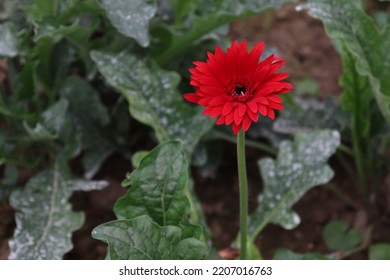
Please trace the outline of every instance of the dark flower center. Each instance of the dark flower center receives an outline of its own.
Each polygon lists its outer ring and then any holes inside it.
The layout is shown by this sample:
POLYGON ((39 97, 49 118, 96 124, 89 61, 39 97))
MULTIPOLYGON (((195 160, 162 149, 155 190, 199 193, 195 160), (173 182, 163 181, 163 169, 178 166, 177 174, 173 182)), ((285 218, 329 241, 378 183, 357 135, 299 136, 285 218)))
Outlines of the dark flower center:
POLYGON ((246 88, 243 84, 239 83, 237 83, 234 89, 235 94, 238 96, 245 96, 246 94, 247 89, 246 88))
POLYGON ((226 94, 230 97, 236 102, 246 103, 252 100, 254 96, 255 92, 251 83, 248 79, 238 77, 228 81, 226 88, 226 94))

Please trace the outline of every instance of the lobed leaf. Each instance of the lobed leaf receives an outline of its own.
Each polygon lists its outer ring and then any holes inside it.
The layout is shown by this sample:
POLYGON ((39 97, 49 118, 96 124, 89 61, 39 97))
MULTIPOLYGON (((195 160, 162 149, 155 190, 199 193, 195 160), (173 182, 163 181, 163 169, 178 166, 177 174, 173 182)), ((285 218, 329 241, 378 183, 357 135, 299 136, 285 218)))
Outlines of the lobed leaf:
MULTIPOLYGON (((298 9, 308 9, 311 16, 322 20, 330 37, 339 40, 353 57, 347 59, 355 64, 356 70, 361 80, 368 79, 371 94, 375 97, 378 106, 388 123, 390 123, 390 79, 388 79, 390 72, 390 55, 388 50, 390 49, 390 29, 388 25, 381 33, 372 19, 365 14, 360 1, 350 0, 311 0, 299 6, 298 9)), ((367 99, 367 93, 363 92, 359 92, 363 98, 367 99)), ((344 82, 349 78, 344 75, 344 82)))
POLYGON ((188 217, 190 210, 190 205, 188 200, 184 193, 184 188, 188 179, 187 171, 188 165, 180 143, 176 142, 168 142, 158 146, 142 158, 138 168, 130 174, 128 174, 126 179, 123 183, 124 186, 130 186, 130 188, 124 197, 120 198, 115 204, 114 211, 119 219, 130 219, 145 215, 149 216, 154 222, 161 226, 175 225, 182 229, 183 235, 187 237, 192 236, 199 238, 200 234, 200 227, 190 224, 188 217))
POLYGON ((99 190, 107 186, 107 182, 103 181, 90 181, 70 178, 67 169, 59 163, 55 163, 53 167, 37 174, 29 181, 23 189, 16 189, 11 193, 10 200, 10 204, 17 211, 15 217, 17 226, 13 237, 9 243, 11 251, 9 259, 44 259, 48 260, 59 259, 72 248, 71 237, 72 232, 77 229, 82 225, 84 218, 82 213, 72 212, 71 205, 68 201, 74 191, 81 191, 99 190))
POLYGON ((141 46, 146 47, 148 46, 150 42, 148 26, 151 19, 155 14, 157 9, 155 0, 100 0, 101 6, 105 9, 107 16, 120 33, 128 37, 134 38, 141 46))
POLYGON ((16 226, 14 237, 10 240, 9 244, 11 251, 9 259, 62 259, 62 256, 72 248, 71 237, 71 233, 82 225, 83 221, 83 214, 73 212, 68 201, 74 189, 69 187, 72 183, 65 171, 59 164, 55 164, 53 168, 44 171, 34 176, 27 184, 24 189, 17 189, 13 191, 10 197, 10 203, 16 210, 16 226))
POLYGON ((110 259, 119 260, 162 260, 173 259, 177 260, 190 259, 200 259, 204 258, 206 251, 205 245, 198 240, 191 238, 183 238, 182 233, 180 228, 175 226, 160 226, 147 216, 140 216, 133 219, 120 220, 114 221, 98 226, 93 230, 92 235, 95 238, 103 241, 108 244, 108 255, 110 259))
POLYGON ((187 152, 191 153, 202 135, 208 131, 214 122, 200 113, 200 108, 192 108, 184 104, 182 96, 178 93, 177 88, 179 77, 177 73, 165 71, 150 61, 140 59, 133 55, 124 52, 117 54, 112 54, 100 52, 92 52, 91 56, 96 63, 100 72, 101 72, 110 84, 122 93, 129 103, 129 109, 132 116, 139 121, 150 126, 154 129, 157 138, 160 143, 170 140, 178 140, 182 141, 184 147, 187 152))
POLYGON ((300 133, 296 135, 294 142, 287 141, 281 142, 279 153, 276 160, 268 158, 258 161, 265 188, 259 198, 259 205, 255 212, 250 215, 249 231, 253 238, 269 223, 279 224, 287 229, 291 229, 297 226, 300 221, 299 217, 291 208, 304 194, 315 186, 327 183, 333 176, 333 171, 326 163, 329 158, 336 150, 340 143, 340 136, 337 131, 325 130, 320 130, 307 133, 300 133))
POLYGON ((295 99, 298 107, 294 107, 290 106, 281 112, 279 118, 273 122, 273 128, 276 132, 288 134, 292 134, 300 132, 310 131, 314 129, 333 129, 341 131, 348 125, 348 116, 341 110, 337 101, 335 98, 328 97, 322 102, 315 99, 305 99, 296 97, 295 99))

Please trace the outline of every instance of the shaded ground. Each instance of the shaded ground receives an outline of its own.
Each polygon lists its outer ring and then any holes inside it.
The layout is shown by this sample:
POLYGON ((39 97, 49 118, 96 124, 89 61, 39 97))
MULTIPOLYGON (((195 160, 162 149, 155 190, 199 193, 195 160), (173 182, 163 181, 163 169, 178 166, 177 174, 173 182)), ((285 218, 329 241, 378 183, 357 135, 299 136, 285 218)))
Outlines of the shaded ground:
MULTIPOLYGON (((287 61, 285 68, 290 74, 290 81, 294 83, 304 77, 311 77, 319 82, 321 95, 339 95, 341 91, 338 82, 342 67, 340 58, 326 34, 320 22, 310 18, 304 12, 296 13, 292 5, 287 5, 281 10, 234 23, 231 28, 231 36, 237 38, 246 38, 251 46, 260 41, 265 41, 267 45, 277 47, 281 57, 287 61)), ((332 219, 345 219, 350 225, 360 229, 366 228, 369 217, 359 206, 357 208, 347 203, 327 187, 318 187, 310 191, 294 208, 300 216, 302 221, 299 227, 289 232, 273 225, 268 225, 256 242, 265 258, 271 258, 276 248, 284 247, 299 252, 316 251, 329 254, 323 243, 321 234, 324 225, 332 219)), ((196 185, 196 191, 202 203, 202 208, 212 232, 213 241, 218 250, 229 247, 238 230, 238 179, 236 175, 235 148, 234 144, 224 143, 223 163, 213 177, 204 178, 199 169, 193 168, 196 185)), ((104 259, 107 247, 102 243, 90 237, 91 230, 98 224, 114 219, 112 211, 113 205, 117 198, 126 191, 119 185, 132 165, 116 154, 108 159, 97 178, 109 181, 110 186, 104 190, 87 193, 78 192, 71 198, 75 210, 84 211, 86 215, 86 222, 82 228, 73 234, 75 248, 64 257, 67 259, 104 259)), ((13 233, 14 223, 14 211, 6 204, 0 204, 0 259, 6 259, 9 251, 7 243, 13 233)), ((261 190, 261 179, 255 163, 264 154, 248 149, 247 153, 250 194, 250 209, 257 207, 254 198, 261 190)), ((333 181, 336 186, 347 192, 359 203, 355 183, 347 180, 343 169, 336 164, 336 177, 333 181)), ((385 223, 373 229, 373 240, 390 241, 390 225, 385 223)), ((360 260, 366 258, 366 252, 362 251, 349 257, 360 260)), ((0 73, 0 81, 4 78, 0 73)))

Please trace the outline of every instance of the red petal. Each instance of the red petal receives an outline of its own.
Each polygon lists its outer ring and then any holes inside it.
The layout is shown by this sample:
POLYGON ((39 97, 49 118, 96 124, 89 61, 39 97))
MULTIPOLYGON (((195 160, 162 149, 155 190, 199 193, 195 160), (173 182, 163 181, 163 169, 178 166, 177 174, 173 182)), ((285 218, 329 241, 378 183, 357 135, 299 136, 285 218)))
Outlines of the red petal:
POLYGON ((257 122, 258 120, 258 114, 257 110, 256 113, 252 112, 251 110, 247 110, 247 115, 253 120, 251 121, 257 122))
POLYGON ((220 80, 216 79, 218 78, 204 76, 202 77, 197 78, 197 81, 201 83, 203 87, 204 86, 210 85, 219 86, 223 86, 220 81, 220 80))
POLYGON ((195 87, 199 87, 203 85, 203 84, 196 80, 192 80, 190 81, 190 85, 191 85, 195 87))
POLYGON ((241 103, 239 103, 238 108, 238 113, 239 117, 243 117, 245 114, 247 107, 245 104, 241 103))
POLYGON ((207 52, 207 55, 208 59, 213 60, 214 60, 214 54, 210 52, 207 52))
POLYGON ((257 68, 255 72, 255 77, 256 81, 261 82, 266 78, 268 71, 269 73, 270 65, 264 65, 260 67, 258 65, 257 68))
POLYGON ((226 103, 226 97, 222 96, 216 96, 218 97, 214 97, 209 103, 210 106, 214 106, 227 104, 226 103))
POLYGON ((209 105, 209 103, 211 100, 211 98, 207 97, 200 97, 199 101, 197 103, 202 106, 206 106, 205 107, 209 105))
POLYGON ((210 96, 222 95, 226 95, 225 94, 224 90, 220 87, 216 86, 212 86, 208 85, 209 86, 201 86, 200 89, 203 92, 210 96))
POLYGON ((208 115, 210 115, 213 108, 214 107, 206 107, 203 111, 202 113, 208 115))
POLYGON ((269 107, 273 109, 279 110, 283 110, 283 105, 279 103, 277 103, 270 101, 269 103, 269 107))
POLYGON ((241 123, 242 119, 243 118, 239 117, 239 110, 240 109, 236 108, 234 110, 234 124, 239 125, 241 123))
POLYGON ((288 77, 288 73, 282 72, 278 73, 276 73, 272 75, 268 78, 267 82, 277 82, 282 80, 288 77))
POLYGON ((267 98, 268 100, 273 102, 276 103, 282 104, 282 100, 279 96, 275 95, 270 95, 272 96, 267 96, 267 98))
POLYGON ((225 117, 225 121, 226 125, 229 125, 233 123, 234 117, 233 112, 230 112, 232 113, 226 115, 225 117))
POLYGON ((225 54, 223 50, 217 45, 215 48, 215 54, 217 59, 220 60, 225 58, 225 54))
POLYGON ((227 79, 229 79, 227 70, 228 68, 228 64, 224 61, 226 60, 224 57, 223 61, 211 61, 209 62, 209 66, 213 74, 211 75, 213 76, 219 81, 218 83, 222 85, 224 84, 227 79))
POLYGON ((234 134, 235 135, 237 135, 241 128, 240 126, 233 124, 232 127, 234 134))
POLYGON ((260 113, 264 116, 266 116, 267 112, 267 110, 266 106, 263 105, 258 103, 257 106, 258 104, 258 109, 260 113))
POLYGON ((249 55, 250 57, 251 62, 255 62, 255 66, 257 66, 258 62, 260 57, 263 52, 265 45, 263 42, 260 42, 252 49, 249 55))
POLYGON ((293 87, 290 83, 284 82, 279 82, 281 86, 285 89, 292 89, 293 87))
POLYGON ((215 106, 217 107, 213 107, 213 108, 210 115, 212 118, 216 117, 220 115, 221 115, 222 110, 222 106, 215 106))
POLYGON ((260 103, 264 105, 268 105, 268 101, 265 97, 261 96, 258 96, 253 99, 256 103, 260 103))
POLYGON ((262 88, 256 92, 256 95, 259 96, 264 96, 268 95, 276 90, 274 89, 276 88, 271 87, 267 87, 269 86, 262 88))
POLYGON ((197 103, 199 100, 200 99, 198 95, 189 93, 185 94, 182 96, 188 101, 195 103, 197 103))
POLYGON ((245 116, 243 120, 243 124, 242 125, 245 132, 248 130, 252 122, 250 118, 247 116, 245 116))
POLYGON ((221 125, 225 123, 225 116, 220 116, 218 120, 216 122, 217 125, 221 125))
POLYGON ((265 59, 258 64, 258 69, 263 67, 271 65, 271 64, 274 60, 275 57, 274 54, 269 55, 266 59, 265 59))
POLYGON ((269 108, 267 108, 267 117, 271 118, 272 120, 276 117, 275 116, 274 110, 273 110, 269 108))
POLYGON ((257 106, 256 102, 252 101, 251 101, 247 103, 247 105, 252 112, 256 113, 258 112, 257 107, 257 106))
POLYGON ((230 102, 226 103, 225 103, 222 110, 222 115, 226 116, 228 114, 232 111, 233 107, 233 104, 230 102))
POLYGON ((271 65, 270 72, 270 73, 274 73, 276 71, 285 64, 285 60, 280 60, 282 59, 274 61, 271 65))

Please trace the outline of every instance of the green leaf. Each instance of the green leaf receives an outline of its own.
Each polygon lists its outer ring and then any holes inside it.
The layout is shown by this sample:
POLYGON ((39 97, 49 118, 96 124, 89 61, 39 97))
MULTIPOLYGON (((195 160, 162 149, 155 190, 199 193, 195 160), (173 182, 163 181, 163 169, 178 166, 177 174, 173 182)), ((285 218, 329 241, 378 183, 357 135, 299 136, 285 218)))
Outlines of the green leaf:
MULTIPOLYGON (((193 179, 190 177, 184 189, 185 194, 189 201, 190 205, 190 212, 188 216, 189 221, 194 224, 201 226, 202 231, 201 235, 199 239, 207 244, 211 238, 211 233, 202 210, 201 203, 198 198, 195 192, 193 179)), ((193 233, 194 237, 198 237, 197 228, 193 233)), ((212 253, 213 248, 210 248, 209 254, 212 253)))
POLYGON ((100 100, 99 93, 83 80, 77 77, 69 77, 65 82, 59 94, 69 102, 69 111, 67 115, 68 124, 62 133, 61 137, 66 144, 77 145, 74 141, 77 140, 75 136, 81 137, 81 148, 84 152, 82 159, 82 164, 84 168, 84 174, 86 178, 92 178, 100 168, 103 163, 115 150, 115 146, 109 135, 113 132, 109 130, 108 125, 110 122, 110 118, 106 108, 100 100))
POLYGON ((104 181, 93 181, 82 179, 73 179, 69 182, 68 183, 70 188, 71 188, 75 191, 84 191, 84 192, 88 191, 101 190, 108 186, 108 182, 104 181))
POLYGON ((273 257, 274 260, 329 260, 330 258, 321 254, 312 252, 310 253, 306 253, 302 254, 296 253, 287 249, 281 248, 282 249, 277 249, 273 257))
POLYGON ((129 103, 130 114, 139 121, 150 126, 154 129, 156 136, 160 143, 170 140, 178 140, 182 141, 184 147, 187 152, 191 153, 202 135, 208 131, 214 123, 209 118, 201 114, 200 108, 192 108, 183 103, 183 99, 176 89, 180 79, 178 73, 165 71, 150 61, 140 59, 133 55, 124 53, 116 54, 111 54, 99 52, 92 52, 92 58, 96 63, 100 72, 104 75, 108 82, 125 96, 129 103))
POLYGON ((33 0, 29 1, 30 6, 24 7, 24 10, 29 13, 33 20, 47 16, 54 16, 55 13, 57 8, 57 5, 56 1, 38 0, 33 0))
POLYGON ((147 155, 143 157, 137 169, 130 174, 128 174, 126 179, 123 183, 124 186, 131 186, 126 195, 118 200, 115 205, 114 211, 119 219, 131 219, 139 216, 146 215, 150 216, 153 221, 162 226, 173 225, 180 227, 183 231, 183 237, 196 236, 198 239, 200 235, 200 228, 191 224, 188 219, 188 215, 190 211, 190 205, 188 200, 184 193, 184 188, 188 179, 187 171, 188 165, 180 143, 176 142, 168 142, 158 146, 147 155))
MULTIPOLYGON (((99 15, 103 13, 102 9, 96 0, 70 0, 72 1, 71 5, 67 5, 66 9, 62 9, 61 16, 61 22, 65 23, 72 19, 76 17, 81 16, 99 15)), ((63 2, 61 0, 60 4, 63 2)))
POLYGON ((350 251, 355 249, 359 246, 361 239, 359 231, 355 229, 350 229, 348 225, 345 221, 339 220, 341 221, 332 221, 326 225, 323 231, 323 238, 326 245, 329 249, 337 251, 350 251))
POLYGON ((18 189, 12 192, 10 199, 10 203, 16 211, 16 222, 17 226, 15 230, 14 237, 10 240, 9 244, 11 252, 9 258, 12 259, 62 259, 62 256, 72 248, 71 237, 71 233, 82 225, 83 221, 83 214, 73 212, 68 201, 73 192, 72 186, 72 180, 67 176, 67 172, 56 163, 53 168, 42 172, 34 176, 27 184, 24 189, 18 189))
POLYGON ((352 56, 358 74, 364 79, 368 79, 371 90, 369 91, 375 98, 378 106, 388 123, 390 123, 390 79, 388 78, 390 74, 390 57, 389 53, 390 45, 390 30, 389 26, 382 32, 380 32, 372 19, 366 15, 361 6, 361 2, 353 0, 310 0, 309 2, 297 7, 300 9, 309 9, 310 15, 323 21, 329 36, 341 42, 352 56))
POLYGON ((6 24, 0 24, 0 56, 9 57, 13 57, 17 56, 19 52, 18 50, 19 44, 17 36, 15 29, 13 25, 8 23, 4 23, 6 24))
POLYGON ((375 11, 372 16, 376 23, 380 31, 381 32, 385 31, 387 27, 387 26, 390 22, 390 16, 386 11, 380 10, 379 11, 375 11))
POLYGON ((369 259, 372 260, 390 260, 390 243, 377 243, 379 244, 372 245, 369 249, 369 259))
POLYGON ((132 156, 131 161, 134 168, 138 168, 141 161, 149 152, 150 151, 141 150, 139 151, 138 151, 132 156))
POLYGON ((37 140, 48 140, 57 138, 66 120, 65 115, 67 111, 69 105, 68 101, 64 99, 60 99, 60 100, 45 110, 42 116, 42 120, 36 124, 34 128, 32 128, 26 123, 24 123, 25 128, 28 133, 32 139, 37 140))
POLYGON ((100 3, 105 10, 107 15, 111 22, 117 29, 119 32, 128 37, 134 38, 142 47, 147 47, 150 41, 148 28, 149 22, 155 15, 157 8, 154 0, 100 0, 100 3))
POLYGON ((204 258, 206 251, 205 245, 199 241, 193 238, 182 239, 181 228, 174 226, 167 226, 161 227, 147 216, 141 216, 133 219, 113 221, 99 226, 94 229, 92 233, 93 237, 108 243, 109 259, 136 260, 164 260, 169 259, 173 260, 192 259, 200 259, 204 258))
POLYGON ((37 91, 36 88, 36 81, 35 73, 37 62, 32 60, 28 60, 30 61, 27 61, 23 68, 20 72, 18 77, 17 78, 17 86, 15 90, 17 96, 17 100, 23 100, 27 101, 28 100, 32 100, 37 91))
MULTIPOLYGON (((256 244, 250 239, 248 240, 247 241, 247 255, 246 260, 261 260, 263 259, 261 255, 261 253, 258 248, 256 244)), ((239 237, 238 238, 237 236, 236 241, 238 241, 239 237)), ((236 242, 237 244, 238 246, 238 242, 236 242)))
POLYGON ((370 85, 367 77, 361 76, 357 71, 355 66, 357 62, 356 57, 343 47, 343 73, 340 82, 344 89, 343 94, 341 97, 341 106, 347 111, 351 113, 352 119, 352 125, 353 129, 357 135, 358 139, 369 137, 370 115, 370 101, 372 100, 373 96, 371 92, 370 85))
POLYGON ((296 106, 291 106, 287 107, 281 112, 279 117, 274 121, 273 128, 276 132, 288 134, 293 134, 299 132, 310 131, 314 129, 334 129, 342 132, 347 126, 349 120, 348 115, 340 109, 337 99, 330 97, 326 97, 323 102, 316 99, 310 98, 303 98, 295 97, 296 106))
POLYGON ((196 7, 197 1, 191 1, 173 0, 169 0, 170 4, 171 4, 174 16, 174 19, 175 23, 180 23, 186 15, 196 7))
MULTIPOLYGON (((198 39, 214 30, 222 25, 227 24, 235 20, 252 16, 265 10, 271 8, 276 8, 286 3, 297 2, 293 0, 245 0, 239 1, 231 0, 217 1, 199 0, 193 12, 187 15, 187 18, 181 20, 176 28, 178 29, 176 33, 180 33, 171 42, 170 46, 156 57, 156 60, 161 64, 165 64, 186 49, 198 39), (183 29, 183 23, 184 22, 185 26, 183 29)), ((190 6, 184 7, 182 8, 177 5, 174 5, 175 12, 183 9, 188 11, 192 10, 190 6)))
POLYGON ((336 150, 340 143, 340 136, 337 131, 325 130, 321 130, 308 133, 301 133, 297 134, 293 143, 289 141, 285 141, 281 143, 279 153, 276 160, 268 158, 258 161, 264 184, 264 190, 259 199, 259 205, 255 212, 250 215, 249 230, 253 238, 269 223, 279 224, 287 229, 291 229, 297 226, 300 221, 299 216, 290 208, 307 192, 315 186, 327 183, 333 176, 333 171, 326 163, 329 158, 336 150))

